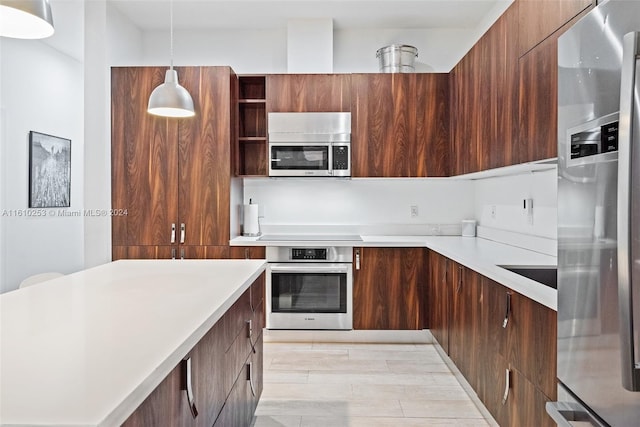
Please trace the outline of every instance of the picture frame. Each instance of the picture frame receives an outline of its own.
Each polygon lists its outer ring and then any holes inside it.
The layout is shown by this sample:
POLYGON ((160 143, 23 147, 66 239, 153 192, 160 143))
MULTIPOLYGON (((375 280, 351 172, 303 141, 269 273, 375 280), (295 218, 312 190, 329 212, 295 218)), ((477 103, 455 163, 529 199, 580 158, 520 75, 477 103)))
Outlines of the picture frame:
POLYGON ((71 140, 30 130, 29 135, 29 208, 41 208, 70 207, 71 179, 71 140))

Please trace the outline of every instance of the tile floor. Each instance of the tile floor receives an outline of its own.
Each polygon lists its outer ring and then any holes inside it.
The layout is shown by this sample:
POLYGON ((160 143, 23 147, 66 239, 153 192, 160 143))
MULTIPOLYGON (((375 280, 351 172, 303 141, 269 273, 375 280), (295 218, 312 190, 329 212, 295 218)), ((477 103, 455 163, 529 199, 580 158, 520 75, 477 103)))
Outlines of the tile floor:
POLYGON ((495 421, 485 418, 431 344, 367 344, 283 343, 265 342, 264 347, 264 390, 256 412, 253 427, 348 427, 481 426, 495 425, 495 421))

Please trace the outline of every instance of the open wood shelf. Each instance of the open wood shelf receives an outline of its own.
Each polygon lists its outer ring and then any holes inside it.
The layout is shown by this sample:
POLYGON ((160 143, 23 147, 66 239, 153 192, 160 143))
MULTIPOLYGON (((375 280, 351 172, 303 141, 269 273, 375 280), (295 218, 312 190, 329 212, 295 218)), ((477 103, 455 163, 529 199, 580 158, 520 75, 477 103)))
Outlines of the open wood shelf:
POLYGON ((238 80, 239 87, 238 112, 238 119, 239 129, 237 145, 236 172, 237 176, 267 176, 267 124, 266 101, 266 75, 239 75, 238 80))

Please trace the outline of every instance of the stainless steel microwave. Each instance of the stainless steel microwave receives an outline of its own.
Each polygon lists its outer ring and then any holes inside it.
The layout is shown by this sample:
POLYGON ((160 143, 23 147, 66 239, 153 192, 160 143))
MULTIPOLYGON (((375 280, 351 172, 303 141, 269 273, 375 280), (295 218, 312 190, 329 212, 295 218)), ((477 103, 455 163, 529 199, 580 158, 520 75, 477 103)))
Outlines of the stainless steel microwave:
POLYGON ((269 137, 269 176, 282 177, 351 177, 351 120, 350 113, 341 113, 269 113, 268 119, 269 137))

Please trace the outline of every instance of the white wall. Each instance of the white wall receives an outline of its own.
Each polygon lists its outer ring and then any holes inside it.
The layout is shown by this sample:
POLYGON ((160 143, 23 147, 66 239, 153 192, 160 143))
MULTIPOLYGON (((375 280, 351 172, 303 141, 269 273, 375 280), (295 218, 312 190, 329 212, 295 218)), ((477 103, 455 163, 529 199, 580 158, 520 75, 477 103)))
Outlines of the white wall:
MULTIPOLYGON (((111 206, 111 181, 110 92, 110 66, 137 64, 142 54, 142 32, 115 8, 104 0, 94 0, 86 4, 84 17, 87 27, 92 29, 85 34, 85 49, 84 60, 85 86, 84 90, 85 106, 85 138, 86 142, 85 153, 85 201, 88 210, 108 210, 111 206)), ((106 215, 85 218, 85 267, 91 267, 111 261, 111 217, 106 215)))
MULTIPOLYGON (((409 44, 418 48, 419 55, 416 59, 416 72, 449 72, 467 51, 453 48, 461 41, 472 36, 477 31, 462 29, 458 30, 424 29, 407 30, 403 29, 333 29, 333 73, 375 73, 379 71, 376 50, 393 43, 409 44)), ((176 65, 229 65, 239 74, 288 73, 287 60, 287 29, 254 30, 188 31, 182 30, 174 32, 174 61, 176 65)), ((148 31, 143 33, 143 56, 134 65, 149 65, 168 64, 170 57, 170 40, 168 31, 148 31)), ((326 72, 324 67, 314 71, 320 73, 326 72)), ((312 45, 309 52, 313 54, 312 45)))
POLYGON ((557 169, 552 169, 543 172, 525 173, 520 175, 490 178, 474 181, 475 191, 475 216, 481 226, 552 239, 557 239, 557 169), (523 199, 533 198, 533 221, 530 222, 523 208, 523 199), (492 207, 495 207, 495 217, 492 216, 492 207))
POLYGON ((106 34, 106 57, 109 65, 112 66, 138 64, 143 55, 143 32, 126 17, 111 3, 105 4, 105 0, 93 1, 99 4, 94 6, 94 12, 91 20, 99 19, 100 21, 92 23, 101 26, 100 31, 96 28, 92 26, 92 33, 102 34, 106 34))
POLYGON ((0 217, 1 242, 0 253, 0 292, 16 289, 21 280, 30 275, 46 271, 57 271, 68 273, 82 269, 84 265, 84 216, 66 217, 60 216, 58 209, 46 209, 47 217, 34 217, 24 216, 37 210, 28 210, 29 149, 28 144, 28 133, 32 130, 71 139, 71 207, 60 210, 67 212, 84 212, 84 165, 83 64, 77 60, 41 41, 8 39, 3 37, 0 41, 2 56, 0 68, 0 108, 2 121, 0 135, 0 159, 2 166, 0 174, 0 217), (12 216, 10 212, 21 212, 23 216, 12 216))
POLYGON ((380 226, 382 232, 387 226, 400 225, 424 226, 424 234, 428 233, 427 225, 438 224, 459 224, 462 219, 473 217, 473 183, 469 181, 438 179, 302 179, 256 179, 244 179, 244 202, 248 203, 249 199, 258 204, 261 223, 266 226, 285 225, 367 225, 380 226), (418 217, 411 217, 411 205, 418 206, 418 217))
MULTIPOLYGON (((228 65, 238 74, 286 73, 287 61, 287 32, 285 28, 276 30, 259 30, 189 31, 174 31, 174 65, 201 65, 205 66, 228 65)), ((129 65, 169 65, 170 59, 170 39, 168 31, 148 31, 143 33, 143 56, 129 65)))
POLYGON ((297 19, 289 20, 287 26, 287 71, 290 73, 333 73, 333 21, 330 17, 321 19, 297 19))
POLYGON ((456 30, 428 29, 401 30, 397 29, 345 29, 334 31, 334 73, 379 73, 379 64, 376 54, 378 49, 393 44, 404 44, 413 46, 418 49, 418 56, 415 60, 415 72, 449 72, 466 52, 452 48, 471 36, 474 31, 463 29, 456 30))

